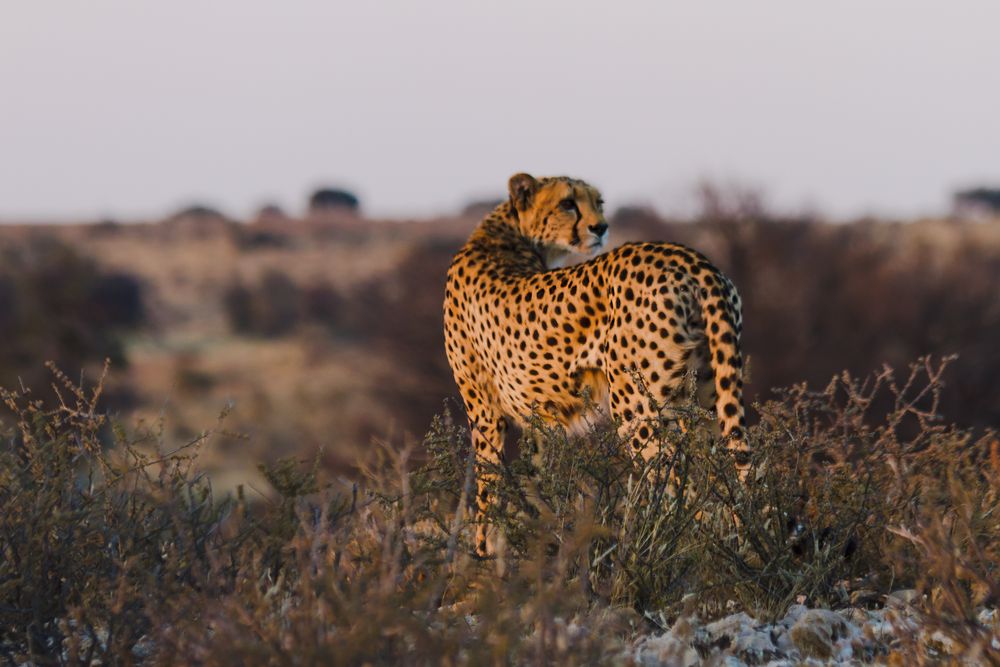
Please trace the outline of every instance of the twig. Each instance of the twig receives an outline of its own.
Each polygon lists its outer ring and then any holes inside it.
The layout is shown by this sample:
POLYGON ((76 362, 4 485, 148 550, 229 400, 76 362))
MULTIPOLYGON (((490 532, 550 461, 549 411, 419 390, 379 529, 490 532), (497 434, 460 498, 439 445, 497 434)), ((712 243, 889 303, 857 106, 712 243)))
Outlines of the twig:
MULTIPOLYGON (((451 571, 457 549, 458 537, 464 517, 466 507, 474 476, 476 453, 475 448, 471 447, 467 458, 465 478, 461 494, 449 532, 446 555, 444 563, 446 568, 451 571)), ((440 606, 444 590, 447 585, 447 579, 442 579, 439 588, 431 598, 429 612, 440 606)))

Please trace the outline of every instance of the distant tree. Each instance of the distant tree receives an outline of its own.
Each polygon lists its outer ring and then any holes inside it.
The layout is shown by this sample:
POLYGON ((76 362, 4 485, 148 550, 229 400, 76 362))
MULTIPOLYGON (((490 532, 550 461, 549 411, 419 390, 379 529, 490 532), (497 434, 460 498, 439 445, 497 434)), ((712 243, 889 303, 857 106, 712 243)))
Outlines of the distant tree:
POLYGON ((1000 217, 1000 188, 980 187, 956 192, 953 197, 953 208, 955 215, 962 218, 979 219, 1000 217))
POLYGON ((768 218, 766 203, 762 192, 758 189, 737 184, 718 184, 708 181, 703 181, 696 186, 695 195, 699 207, 695 217, 702 223, 715 223, 738 224, 749 221, 759 221, 768 218))
POLYGON ((181 219, 226 219, 225 215, 217 209, 207 205, 198 203, 183 207, 169 217, 174 220, 181 219))
POLYGON ((322 324, 333 329, 342 324, 344 306, 342 296, 331 286, 324 283, 314 283, 304 287, 301 292, 303 315, 305 320, 322 324))
POLYGON ((242 283, 236 283, 229 286, 223 293, 223 308, 232 329, 238 333, 255 333, 254 302, 254 293, 242 283))
POLYGON ((172 236, 178 236, 188 238, 208 238, 218 234, 225 233, 237 223, 217 209, 201 203, 196 203, 180 209, 165 219, 163 229, 172 236))
POLYGON ((266 273, 255 286, 249 287, 239 282, 230 285, 223 294, 223 307, 233 331, 240 334, 258 335, 265 337, 278 337, 290 333, 302 322, 303 304, 302 290, 285 274, 279 271, 273 270, 266 273))
POLYGON ((347 210, 353 212, 357 212, 361 206, 358 197, 351 192, 343 189, 331 188, 320 188, 313 192, 309 199, 309 211, 312 213, 334 210, 347 210))
POLYGON ((36 237, 22 242, 6 242, 0 248, 0 360, 0 387, 19 386, 20 379, 29 384, 47 385, 47 372, 42 364, 49 359, 69 374, 78 373, 81 368, 109 357, 115 365, 124 366, 126 361, 123 337, 143 325, 147 313, 142 282, 129 273, 105 271, 93 258, 83 255, 73 246, 51 237, 36 237))
POLYGON ((265 222, 269 221, 282 220, 287 218, 285 211, 278 205, 273 203, 269 203, 260 207, 256 214, 256 220, 260 222, 265 222))
POLYGON ((491 199, 474 200, 467 203, 461 211, 461 215, 469 217, 483 217, 494 209, 504 201, 502 198, 489 198, 491 199))
POLYGON ((131 274, 118 272, 104 275, 97 278, 91 290, 90 298, 91 304, 91 316, 102 322, 114 323, 119 327, 134 328, 142 324, 146 317, 142 286, 139 279, 131 274))
POLYGON ((113 236, 119 234, 123 229, 122 223, 116 220, 108 218, 109 219, 103 219, 88 225, 85 229, 89 235, 97 237, 104 237, 113 236))
POLYGON ((285 273, 272 269, 264 275, 258 288, 255 309, 259 334, 271 337, 283 335, 293 330, 301 321, 301 293, 299 288, 285 273))

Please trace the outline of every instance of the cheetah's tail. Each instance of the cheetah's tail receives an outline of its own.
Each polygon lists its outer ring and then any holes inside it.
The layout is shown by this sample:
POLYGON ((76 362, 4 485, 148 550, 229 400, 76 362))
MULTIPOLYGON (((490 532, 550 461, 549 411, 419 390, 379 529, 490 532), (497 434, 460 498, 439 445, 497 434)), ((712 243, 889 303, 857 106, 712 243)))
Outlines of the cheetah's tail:
POLYGON ((742 397, 743 382, 742 378, 743 360, 740 345, 740 325, 739 300, 734 287, 728 279, 718 273, 708 277, 702 290, 701 306, 710 355, 710 363, 714 373, 716 396, 716 410, 721 433, 735 459, 736 467, 741 479, 745 479, 749 466, 750 452, 745 435, 746 422, 742 397))

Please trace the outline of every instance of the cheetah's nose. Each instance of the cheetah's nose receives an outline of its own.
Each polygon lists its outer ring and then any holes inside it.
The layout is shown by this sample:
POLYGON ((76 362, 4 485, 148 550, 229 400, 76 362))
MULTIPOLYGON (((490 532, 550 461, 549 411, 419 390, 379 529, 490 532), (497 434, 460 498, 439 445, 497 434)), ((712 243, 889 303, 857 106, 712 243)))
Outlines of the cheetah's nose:
POLYGON ((589 226, 589 230, 595 235, 599 237, 603 235, 607 230, 609 226, 606 222, 601 222, 594 225, 589 226))

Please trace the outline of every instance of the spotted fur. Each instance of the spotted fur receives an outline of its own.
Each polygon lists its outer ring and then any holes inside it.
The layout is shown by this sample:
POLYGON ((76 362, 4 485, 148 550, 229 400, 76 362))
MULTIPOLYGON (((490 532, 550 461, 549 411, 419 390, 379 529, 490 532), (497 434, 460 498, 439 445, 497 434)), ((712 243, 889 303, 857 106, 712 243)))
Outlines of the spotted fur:
MULTIPOLYGON (((667 406, 676 401, 689 369, 697 373, 700 400, 717 412, 719 431, 735 454, 738 468, 744 472, 748 458, 742 397, 741 301, 732 283, 699 252, 671 243, 627 244, 575 266, 556 268, 570 252, 593 254, 604 246, 608 229, 599 192, 583 181, 562 177, 538 179, 519 173, 509 180, 510 199, 489 213, 455 257, 449 269, 444 309, 446 351, 468 415, 475 451, 481 461, 501 460, 507 419, 524 426, 526 416, 535 413, 570 430, 578 425, 587 405, 585 393, 598 402, 605 401, 633 447, 647 455, 651 451, 647 391, 667 406)), ((488 551, 484 514, 490 503, 487 475, 479 472, 477 506, 480 520, 475 549, 484 556, 488 551)))

